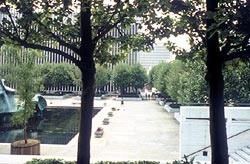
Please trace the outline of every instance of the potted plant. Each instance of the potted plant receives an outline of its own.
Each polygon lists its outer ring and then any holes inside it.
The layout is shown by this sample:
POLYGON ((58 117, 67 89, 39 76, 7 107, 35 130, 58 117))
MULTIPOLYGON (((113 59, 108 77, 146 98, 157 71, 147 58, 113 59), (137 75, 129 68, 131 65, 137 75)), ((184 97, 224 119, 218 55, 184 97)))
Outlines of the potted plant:
POLYGON ((23 130, 23 139, 15 142, 11 143, 11 154, 40 155, 40 141, 32 139, 28 139, 27 130, 27 125, 30 118, 34 115, 35 111, 35 101, 32 100, 38 90, 39 83, 38 76, 39 76, 35 70, 35 59, 37 52, 33 50, 24 50, 23 56, 27 57, 25 61, 19 53, 22 50, 18 49, 14 49, 17 50, 12 52, 15 57, 15 66, 10 69, 11 73, 12 72, 10 80, 16 84, 16 88, 18 96, 18 100, 16 104, 17 112, 14 113, 11 119, 13 124, 16 125, 21 126, 23 130))

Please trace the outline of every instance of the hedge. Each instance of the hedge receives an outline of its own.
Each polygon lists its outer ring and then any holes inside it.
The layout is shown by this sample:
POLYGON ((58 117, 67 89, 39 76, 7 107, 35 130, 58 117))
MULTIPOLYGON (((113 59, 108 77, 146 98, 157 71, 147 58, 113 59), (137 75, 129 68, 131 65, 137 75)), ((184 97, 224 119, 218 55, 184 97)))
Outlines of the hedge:
MULTIPOLYGON (((76 161, 73 162, 65 161, 61 159, 34 159, 31 161, 26 162, 26 164, 76 164, 76 161)), ((117 162, 111 161, 100 161, 93 164, 160 164, 160 162, 154 161, 121 161, 117 162)), ((174 161, 171 163, 165 163, 168 164, 193 164, 193 160, 192 159, 189 163, 186 159, 186 161, 174 161)), ((198 163, 200 162, 195 162, 198 163)))

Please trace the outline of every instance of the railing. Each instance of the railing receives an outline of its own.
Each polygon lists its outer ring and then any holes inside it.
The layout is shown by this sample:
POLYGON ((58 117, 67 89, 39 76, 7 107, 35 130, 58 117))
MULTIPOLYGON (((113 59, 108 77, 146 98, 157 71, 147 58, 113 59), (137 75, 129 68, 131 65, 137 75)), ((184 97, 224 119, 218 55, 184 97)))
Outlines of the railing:
MULTIPOLYGON (((205 147, 194 152, 187 155, 185 155, 185 157, 189 157, 194 155, 207 149, 211 147, 211 145, 209 145, 205 147)), ((232 135, 226 139, 228 140, 240 135, 248 131, 250 131, 250 127, 249 129, 244 130, 233 135, 232 135)))
POLYGON ((81 91, 81 87, 79 86, 75 86, 69 85, 71 86, 49 86, 45 87, 44 92, 53 94, 57 93, 70 92, 79 92, 81 91))

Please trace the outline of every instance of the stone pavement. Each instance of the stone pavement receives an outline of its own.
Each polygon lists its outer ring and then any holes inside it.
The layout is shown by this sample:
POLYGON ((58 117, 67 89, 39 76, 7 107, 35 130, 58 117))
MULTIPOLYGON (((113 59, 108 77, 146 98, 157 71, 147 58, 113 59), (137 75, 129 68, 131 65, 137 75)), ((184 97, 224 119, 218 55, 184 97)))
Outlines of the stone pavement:
MULTIPOLYGON (((95 107, 105 106, 93 119, 91 145, 91 161, 93 162, 107 160, 117 161, 140 160, 171 161, 179 159, 179 123, 173 118, 173 114, 167 112, 154 101, 125 101, 123 106, 119 101, 107 99, 109 100, 95 100, 95 107), (109 118, 111 122, 107 125, 103 125, 102 120, 106 117, 108 117, 108 112, 110 112, 112 107, 120 108, 119 111, 113 111, 114 116, 109 118), (98 127, 103 127, 104 131, 104 134, 102 138, 95 138, 94 133, 98 127)), ((23 163, 26 161, 36 157, 43 158, 58 158, 68 160, 76 160, 77 148, 77 141, 78 137, 77 135, 66 145, 51 145, 41 144, 41 156, 10 156, 9 154, 10 144, 0 144, 0 164, 13 163, 23 163)), ((59 105, 69 106, 73 104, 76 107, 80 105, 80 98, 70 98, 66 99, 48 100, 48 105, 60 106, 59 105)))

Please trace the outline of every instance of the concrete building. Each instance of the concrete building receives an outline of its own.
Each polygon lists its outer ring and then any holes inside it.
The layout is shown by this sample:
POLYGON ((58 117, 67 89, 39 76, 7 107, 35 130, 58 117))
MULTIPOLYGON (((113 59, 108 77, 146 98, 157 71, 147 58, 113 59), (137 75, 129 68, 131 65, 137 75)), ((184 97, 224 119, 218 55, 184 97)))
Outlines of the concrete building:
POLYGON ((138 63, 140 63, 146 70, 148 72, 155 66, 162 62, 167 62, 171 61, 175 59, 175 56, 169 52, 169 51, 163 43, 159 42, 158 42, 154 45, 154 49, 148 52, 139 52, 138 55, 138 63))

